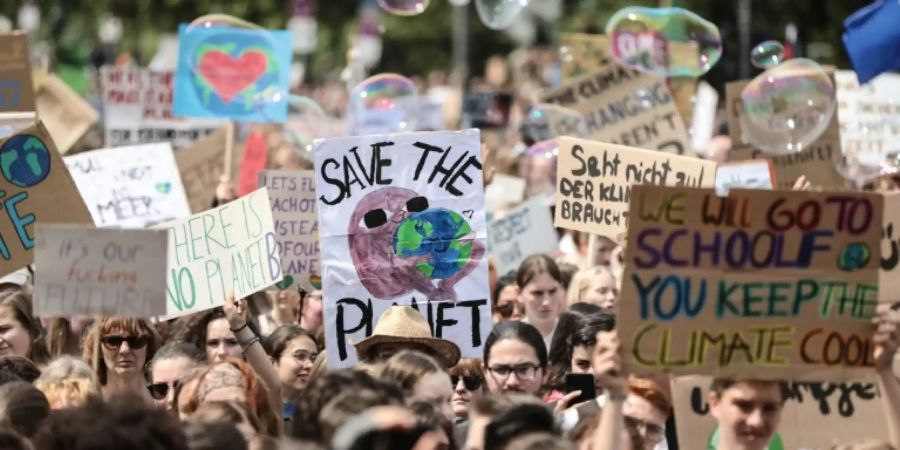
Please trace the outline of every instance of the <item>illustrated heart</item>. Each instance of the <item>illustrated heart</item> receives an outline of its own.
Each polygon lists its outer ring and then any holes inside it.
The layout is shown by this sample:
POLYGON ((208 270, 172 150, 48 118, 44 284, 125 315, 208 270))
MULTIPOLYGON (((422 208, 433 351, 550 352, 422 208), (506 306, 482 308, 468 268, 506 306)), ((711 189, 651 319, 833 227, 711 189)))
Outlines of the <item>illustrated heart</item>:
POLYGON ((288 275, 284 275, 282 281, 279 282, 274 285, 280 290, 285 290, 289 288, 293 283, 294 280, 292 276, 288 275))
POLYGON ((216 94, 227 104, 240 92, 252 84, 265 73, 268 61, 265 52, 255 50, 242 53, 239 58, 234 58, 228 54, 218 50, 213 50, 202 55, 199 64, 199 71, 204 80, 211 85, 216 94))
POLYGON ((162 182, 156 184, 156 188, 158 192, 163 193, 169 193, 171 189, 171 183, 169 182, 162 182))

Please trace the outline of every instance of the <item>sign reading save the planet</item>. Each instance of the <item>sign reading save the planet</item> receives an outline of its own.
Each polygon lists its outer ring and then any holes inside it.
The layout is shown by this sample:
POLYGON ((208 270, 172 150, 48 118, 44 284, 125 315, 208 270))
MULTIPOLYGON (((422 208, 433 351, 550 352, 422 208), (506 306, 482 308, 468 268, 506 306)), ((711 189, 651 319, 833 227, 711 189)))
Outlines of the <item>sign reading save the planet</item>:
POLYGON ((179 30, 179 54, 176 74, 173 111, 176 116, 229 118, 240 121, 257 122, 284 122, 287 117, 289 80, 291 57, 291 33, 283 30, 259 30, 194 26, 182 24, 179 30))
POLYGON ((32 263, 36 222, 84 224, 93 224, 91 217, 56 147, 43 123, 39 123, 0 141, 0 207, 4 211, 0 216, 0 273, 8 273, 32 263))

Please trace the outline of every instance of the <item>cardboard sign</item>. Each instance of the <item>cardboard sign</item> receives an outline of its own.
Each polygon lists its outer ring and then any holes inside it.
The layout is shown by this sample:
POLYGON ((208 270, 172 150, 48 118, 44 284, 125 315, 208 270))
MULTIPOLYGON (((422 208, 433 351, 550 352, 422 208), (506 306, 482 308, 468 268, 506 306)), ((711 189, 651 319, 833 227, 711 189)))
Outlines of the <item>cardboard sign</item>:
POLYGON ((611 63, 599 66, 594 72, 575 78, 561 86, 545 92, 542 96, 542 101, 573 109, 583 115, 588 139, 682 155, 693 155, 686 128, 664 79, 611 63))
POLYGON ((281 265, 268 195, 264 188, 219 207, 187 218, 161 225, 157 228, 170 230, 169 235, 166 288, 167 300, 166 319, 172 318, 221 306, 229 292, 233 292, 236 298, 242 298, 271 286, 282 280, 281 265))
POLYGON ((100 227, 142 228, 190 215, 190 211, 171 147, 168 143, 161 143, 104 149, 81 153, 66 157, 65 162, 92 215, 95 224, 100 227))
POLYGON ((773 164, 776 178, 780 188, 790 188, 801 175, 805 175, 812 185, 818 187, 846 187, 846 181, 835 168, 835 164, 841 161, 841 152, 837 114, 833 118, 823 135, 799 153, 780 155, 771 154, 756 148, 745 141, 740 124, 740 115, 742 111, 740 92, 751 80, 742 80, 726 84, 726 110, 731 138, 733 143, 732 149, 726 153, 728 161, 743 161, 753 159, 770 159, 773 164))
POLYGON ((835 71, 836 97, 838 103, 837 114, 840 126, 841 144, 844 151, 871 151, 900 152, 900 75, 892 73, 884 73, 860 87, 855 71, 835 71))
POLYGON ((213 132, 219 126, 215 121, 192 119, 179 119, 172 116, 172 103, 174 87, 174 73, 170 71, 154 71, 142 68, 103 66, 100 71, 104 109, 105 143, 107 147, 149 143, 168 142, 176 149, 186 147, 196 140, 213 132))
POLYGON ((900 194, 894 193, 884 195, 884 211, 882 237, 880 249, 881 267, 879 286, 879 300, 885 302, 895 302, 900 301, 897 294, 900 290, 900 252, 900 194))
POLYGON ((564 137, 559 140, 555 226, 606 236, 615 240, 618 235, 627 231, 629 218, 628 211, 633 185, 644 184, 667 186, 712 187, 714 182, 716 166, 714 162, 641 149, 564 137))
POLYGON ((173 109, 176 116, 193 117, 230 118, 238 121, 257 122, 284 122, 287 117, 291 55, 291 33, 283 30, 258 30, 216 27, 193 27, 182 23, 179 29, 179 47, 173 109))
MULTIPOLYGON (((213 202, 217 185, 224 171, 224 164, 226 137, 225 130, 221 129, 195 142, 190 146, 175 153, 175 158, 181 177, 190 208, 193 213, 198 213, 209 209, 213 202)), ((235 147, 232 167, 239 167, 241 152, 235 147)))
POLYGON ((45 317, 71 317, 78 314, 152 318, 166 313, 166 288, 167 232, 159 230, 106 230, 85 226, 38 224, 36 228, 35 273, 35 314, 45 317))
POLYGON ((602 35, 575 33, 562 33, 560 51, 562 64, 563 80, 567 81, 589 73, 600 67, 609 63, 611 55, 608 36, 602 35))
POLYGON ((37 94, 37 109, 40 120, 44 123, 60 153, 65 154, 90 128, 99 118, 99 114, 95 109, 55 75, 49 74, 41 84, 37 94))
MULTIPOLYGON (((887 424, 884 416, 882 404, 876 385, 865 383, 806 383, 790 382, 788 392, 788 399, 781 414, 781 422, 768 448, 772 450, 803 449, 824 449, 833 448, 839 444, 848 445, 872 439, 888 442, 887 424)), ((716 444, 708 445, 711 441, 715 442, 717 423, 709 412, 708 393, 712 378, 700 376, 673 377, 672 390, 679 448, 688 449, 716 448, 716 444)))
POLYGON ((776 185, 775 180, 774 169, 770 160, 757 160, 753 161, 734 163, 727 163, 719 165, 716 169, 715 187, 718 195, 723 196, 727 196, 730 188, 763 189, 773 190, 776 185))
POLYGON ((14 135, 0 141, 0 190, 5 194, 0 200, 3 211, 0 221, 0 273, 6 274, 33 263, 34 222, 81 224, 92 224, 91 217, 47 130, 41 122, 14 135))
POLYGON ((316 209, 315 175, 313 171, 296 171, 268 170, 259 173, 259 185, 268 189, 277 241, 284 277, 276 286, 280 290, 296 289, 298 286, 308 291, 321 288, 321 263, 318 220, 316 209))
POLYGON ((550 211, 545 199, 541 197, 536 197, 512 210, 501 217, 493 220, 489 225, 488 230, 490 241, 490 252, 494 259, 498 273, 503 274, 516 270, 522 261, 528 256, 539 253, 550 254, 558 251, 558 239, 550 211))
POLYGON ((316 193, 323 253, 325 328, 329 367, 347 367, 357 362, 353 345, 371 333, 378 318, 392 304, 414 306, 431 322, 433 335, 456 342, 465 357, 478 357, 491 326, 488 284, 481 145, 477 129, 455 132, 425 132, 318 140, 315 147, 316 193))
POLYGON ((4 113, 0 114, 0 138, 4 138, 35 124, 37 117, 35 112, 29 113, 4 113))
POLYGON ((11 34, 0 34, 0 62, 0 113, 7 112, 30 112, 35 111, 35 97, 32 85, 31 71, 27 39, 27 34, 18 32, 11 34))
POLYGON ((881 195, 850 192, 826 193, 732 189, 728 198, 718 197, 713 190, 648 186, 633 187, 622 297, 635 300, 621 303, 617 319, 625 363, 636 373, 713 374, 726 377, 750 374, 757 378, 797 380, 859 380, 874 375, 871 337, 874 331, 871 320, 878 305, 878 248, 881 237, 883 200, 881 195))

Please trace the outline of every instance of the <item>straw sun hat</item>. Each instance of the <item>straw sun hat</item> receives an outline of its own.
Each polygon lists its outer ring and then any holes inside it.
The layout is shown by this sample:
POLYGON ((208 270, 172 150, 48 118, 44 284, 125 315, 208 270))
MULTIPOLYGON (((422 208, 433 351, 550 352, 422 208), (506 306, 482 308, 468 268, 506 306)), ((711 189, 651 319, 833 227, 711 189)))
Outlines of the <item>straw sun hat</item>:
POLYGON ((392 306, 383 313, 376 324, 373 334, 365 339, 355 344, 356 352, 361 358, 366 355, 376 346, 382 344, 419 344, 429 348, 433 357, 437 358, 441 362, 448 368, 455 366, 460 358, 460 348, 454 343, 447 340, 432 337, 430 326, 424 316, 415 309, 408 306, 392 306))

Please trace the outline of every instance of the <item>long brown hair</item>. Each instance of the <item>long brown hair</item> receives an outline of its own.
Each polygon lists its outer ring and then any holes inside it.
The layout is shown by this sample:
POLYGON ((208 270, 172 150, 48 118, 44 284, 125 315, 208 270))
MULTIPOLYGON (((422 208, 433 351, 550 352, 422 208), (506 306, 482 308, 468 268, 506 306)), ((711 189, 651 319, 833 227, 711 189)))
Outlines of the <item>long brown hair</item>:
MULTIPOLYGON (((241 360, 233 358, 229 358, 224 361, 212 365, 204 369, 202 373, 198 375, 199 383, 203 384, 204 378, 215 368, 219 365, 228 364, 232 365, 240 372, 245 383, 245 393, 248 412, 258 418, 262 424, 262 431, 271 436, 280 437, 280 426, 279 417, 276 413, 275 406, 270 403, 266 387, 262 384, 249 364, 241 360)), ((191 393, 192 397, 197 397, 199 389, 191 393)))
POLYGON ((29 349, 26 356, 39 366, 45 364, 49 359, 49 354, 44 340, 43 331, 40 322, 33 316, 32 299, 31 294, 21 290, 17 290, 0 294, 0 307, 6 307, 11 308, 15 318, 27 331, 31 339, 29 349))
POLYGON ((107 371, 106 366, 103 362, 102 350, 100 348, 100 339, 106 334, 116 330, 121 330, 130 335, 147 339, 145 367, 152 360, 159 345, 159 337, 155 329, 147 319, 104 316, 95 322, 87 333, 83 350, 83 359, 90 365, 95 367, 98 382, 102 386, 106 385, 107 379, 107 371))

